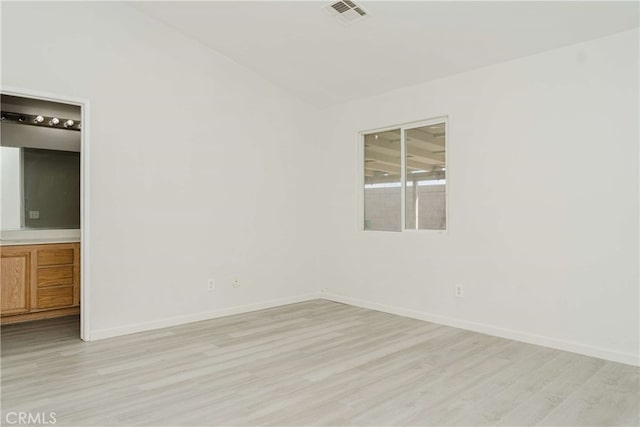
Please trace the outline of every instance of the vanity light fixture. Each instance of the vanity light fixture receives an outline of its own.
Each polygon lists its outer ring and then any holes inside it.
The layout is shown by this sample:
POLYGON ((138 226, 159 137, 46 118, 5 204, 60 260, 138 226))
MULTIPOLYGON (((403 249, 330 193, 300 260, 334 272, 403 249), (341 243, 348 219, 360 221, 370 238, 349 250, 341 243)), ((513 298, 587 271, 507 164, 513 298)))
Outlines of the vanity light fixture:
POLYGON ((42 127, 52 127, 72 131, 80 131, 81 127, 81 122, 77 120, 73 119, 48 116, 40 114, 30 114, 5 111, 1 111, 2 123, 9 123, 42 127))

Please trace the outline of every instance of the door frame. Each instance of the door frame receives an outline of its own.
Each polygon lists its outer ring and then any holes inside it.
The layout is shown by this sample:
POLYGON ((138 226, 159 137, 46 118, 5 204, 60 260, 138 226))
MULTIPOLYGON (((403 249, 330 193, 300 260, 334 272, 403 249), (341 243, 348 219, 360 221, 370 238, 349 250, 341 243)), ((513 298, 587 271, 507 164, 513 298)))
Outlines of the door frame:
POLYGON ((81 160, 80 183, 81 205, 80 220, 80 249, 81 253, 80 272, 80 338, 84 341, 91 341, 90 316, 90 241, 90 148, 89 140, 90 130, 90 108, 88 99, 74 97, 36 90, 6 86, 2 86, 0 93, 4 95, 10 95, 79 106, 81 110, 81 147, 80 156, 81 160))

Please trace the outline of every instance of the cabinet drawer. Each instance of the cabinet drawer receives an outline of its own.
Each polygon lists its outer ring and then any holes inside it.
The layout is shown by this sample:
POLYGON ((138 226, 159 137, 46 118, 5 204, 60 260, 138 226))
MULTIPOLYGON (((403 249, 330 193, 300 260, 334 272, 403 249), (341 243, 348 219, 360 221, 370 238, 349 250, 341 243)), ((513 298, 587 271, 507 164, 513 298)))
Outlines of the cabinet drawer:
POLYGON ((73 286, 60 286, 62 287, 43 288, 37 290, 37 309, 43 309, 73 306, 73 298, 74 290, 73 286))
POLYGON ((37 278, 37 286, 40 287, 56 285, 72 285, 74 282, 74 268, 72 264, 67 266, 49 267, 42 267, 38 269, 37 278))
POLYGON ((38 266, 58 265, 65 264, 74 264, 74 252, 73 248, 64 249, 46 249, 38 250, 37 261, 38 266))

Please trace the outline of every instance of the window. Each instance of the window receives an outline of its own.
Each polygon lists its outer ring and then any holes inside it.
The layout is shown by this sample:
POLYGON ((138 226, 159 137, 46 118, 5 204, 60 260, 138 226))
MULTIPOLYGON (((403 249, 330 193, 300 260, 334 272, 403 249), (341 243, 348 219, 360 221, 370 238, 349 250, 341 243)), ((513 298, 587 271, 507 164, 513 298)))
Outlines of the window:
POLYGON ((382 130, 363 134, 364 190, 363 188, 364 218, 363 230, 380 231, 425 230, 445 230, 447 213, 446 180, 446 119, 437 119, 417 124, 382 130))

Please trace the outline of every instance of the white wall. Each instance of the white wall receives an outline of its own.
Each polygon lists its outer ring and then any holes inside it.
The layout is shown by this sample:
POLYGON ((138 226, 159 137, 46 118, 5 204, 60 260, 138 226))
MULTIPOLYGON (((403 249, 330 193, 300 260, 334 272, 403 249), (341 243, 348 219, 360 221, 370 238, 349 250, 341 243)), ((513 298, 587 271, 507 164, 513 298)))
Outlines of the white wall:
POLYGON ((193 319, 193 315, 305 294, 313 289, 302 266, 305 253, 298 248, 305 242, 301 229, 307 226, 304 199, 291 199, 290 194, 303 194, 304 179, 297 180, 299 159, 304 158, 313 110, 239 65, 129 7, 118 3, 8 3, 2 4, 2 85, 89 99, 91 104, 91 258, 90 265, 92 337, 106 336, 156 326, 174 317, 181 321, 193 319), (207 292, 207 278, 216 278, 218 290, 207 292), (240 278, 240 288, 231 287, 233 278, 240 278))
POLYGON ((4 3, 2 13, 2 84, 90 99, 91 103, 91 326, 95 336, 114 335, 230 308, 277 299, 285 300, 321 289, 345 300, 634 363, 638 356, 638 31, 633 31, 338 106, 320 114, 231 61, 126 6, 112 3, 4 3), (450 191, 448 233, 362 233, 358 227, 357 131, 444 115, 449 115, 448 187, 450 191), (466 287, 465 299, 453 298, 453 285, 460 283, 466 287), (219 290, 207 292, 207 278, 216 277, 219 290), (239 289, 229 286, 234 278, 242 280, 239 289))
POLYGON ((22 202, 21 198, 20 165, 20 149, 12 147, 0 147, 0 194, 2 199, 0 214, 0 230, 17 230, 21 228, 21 210, 22 202))
POLYGON ((637 364, 639 351, 638 194, 638 34, 635 30, 338 106, 326 111, 324 132, 315 155, 318 179, 312 189, 318 200, 315 237, 318 263, 312 275, 319 286, 338 299, 618 360, 637 364), (359 232, 358 223, 357 131, 431 118, 449 115, 448 189, 449 193, 448 233, 421 233, 359 232), (454 284, 465 285, 466 298, 454 298, 454 284))

